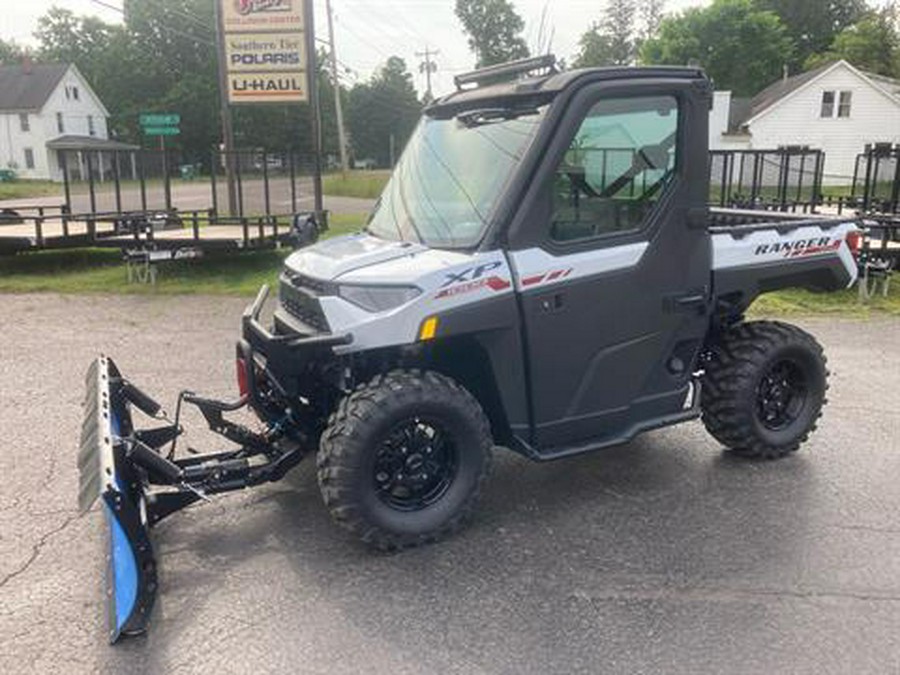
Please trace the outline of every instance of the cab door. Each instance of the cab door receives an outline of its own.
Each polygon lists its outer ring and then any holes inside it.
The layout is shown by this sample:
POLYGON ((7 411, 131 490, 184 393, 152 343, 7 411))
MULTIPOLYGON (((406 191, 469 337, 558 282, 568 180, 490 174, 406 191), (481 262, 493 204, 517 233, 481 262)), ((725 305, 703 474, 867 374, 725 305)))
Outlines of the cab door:
POLYGON ((705 220, 707 99, 696 81, 674 82, 670 80, 623 85, 599 84, 586 87, 569 102, 510 233, 510 254, 523 319, 532 416, 531 443, 539 450, 624 441, 638 431, 679 415, 690 405, 691 376, 708 324, 711 248, 705 220))

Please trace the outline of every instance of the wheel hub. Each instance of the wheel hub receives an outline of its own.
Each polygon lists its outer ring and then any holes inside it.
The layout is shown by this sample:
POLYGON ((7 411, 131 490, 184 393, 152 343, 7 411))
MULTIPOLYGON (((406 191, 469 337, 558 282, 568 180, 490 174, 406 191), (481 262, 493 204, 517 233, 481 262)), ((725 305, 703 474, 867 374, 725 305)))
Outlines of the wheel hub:
POLYGON ((760 382, 757 393, 757 413, 760 420, 765 427, 772 430, 784 429, 795 421, 804 407, 807 399, 807 384, 805 374, 798 364, 791 360, 782 360, 777 362, 765 373, 760 382))
POLYGON ((397 424, 379 445, 376 452, 374 471, 374 480, 376 492, 380 500, 398 510, 420 510, 432 504, 442 497, 455 477, 457 464, 456 448, 448 431, 438 421, 414 418, 397 424))

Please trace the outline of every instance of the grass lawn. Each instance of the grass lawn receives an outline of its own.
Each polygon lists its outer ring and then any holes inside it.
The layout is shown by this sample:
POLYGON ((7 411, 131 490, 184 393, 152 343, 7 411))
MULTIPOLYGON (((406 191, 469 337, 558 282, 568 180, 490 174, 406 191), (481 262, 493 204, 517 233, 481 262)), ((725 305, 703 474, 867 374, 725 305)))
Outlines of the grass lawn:
MULTIPOLYGON (((161 265, 156 285, 128 283, 126 268, 117 249, 80 249, 73 250, 47 251, 0 257, 0 292, 116 293, 133 294, 191 294, 254 295, 263 283, 274 283, 284 260, 290 253, 288 249, 264 251, 234 255, 210 255, 197 259, 173 261, 161 265)), ((364 215, 331 215, 331 226, 325 237, 331 237, 356 231, 362 228, 364 215)))
POLYGON ((55 183, 51 181, 35 180, 18 180, 11 182, 0 182, 0 200, 15 199, 22 199, 51 196, 58 196, 62 202, 64 198, 64 189, 62 183, 55 183))
POLYGON ((763 295, 752 305, 748 313, 751 318, 803 316, 850 316, 862 318, 881 315, 900 316, 900 279, 892 279, 889 295, 885 299, 880 294, 862 304, 858 298, 858 290, 854 288, 833 293, 813 293, 799 289, 792 289, 763 295))
POLYGON ((327 174, 323 178, 323 192, 327 195, 375 199, 380 195, 391 174, 390 170, 373 170, 369 171, 357 170, 351 170, 344 176, 340 173, 327 174))

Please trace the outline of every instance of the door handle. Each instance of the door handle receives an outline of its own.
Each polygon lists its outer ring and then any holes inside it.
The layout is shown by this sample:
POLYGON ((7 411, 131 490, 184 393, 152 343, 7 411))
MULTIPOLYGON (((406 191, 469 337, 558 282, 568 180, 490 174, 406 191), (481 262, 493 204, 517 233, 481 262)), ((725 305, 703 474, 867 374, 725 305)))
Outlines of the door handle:
POLYGON ((706 296, 702 294, 690 295, 680 296, 676 298, 677 305, 684 308, 689 308, 699 306, 705 304, 706 296))
POLYGON ((563 293, 555 293, 538 297, 537 300, 539 311, 543 313, 551 313, 559 311, 565 306, 564 297, 563 293))
POLYGON ((708 298, 705 292, 696 292, 667 296, 663 301, 663 307, 666 312, 695 312, 701 314, 705 313, 708 298))

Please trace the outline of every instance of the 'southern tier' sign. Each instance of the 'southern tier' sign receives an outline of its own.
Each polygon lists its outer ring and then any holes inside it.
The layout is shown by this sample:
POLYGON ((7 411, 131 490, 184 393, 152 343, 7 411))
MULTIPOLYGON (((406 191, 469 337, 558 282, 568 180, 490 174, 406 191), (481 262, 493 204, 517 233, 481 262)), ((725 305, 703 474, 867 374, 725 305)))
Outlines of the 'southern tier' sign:
POLYGON ((284 103, 307 101, 307 45, 304 33, 305 0, 220 0, 223 26, 224 56, 226 61, 228 96, 229 102, 236 104, 251 103, 284 103))
POLYGON ((270 71, 292 71, 305 70, 306 66, 304 38, 302 34, 243 33, 237 34, 232 33, 225 36, 225 49, 228 68, 230 73, 265 70, 270 71))

